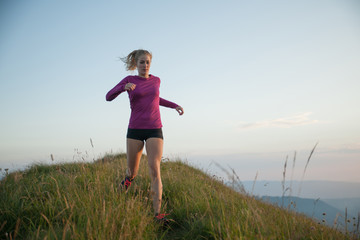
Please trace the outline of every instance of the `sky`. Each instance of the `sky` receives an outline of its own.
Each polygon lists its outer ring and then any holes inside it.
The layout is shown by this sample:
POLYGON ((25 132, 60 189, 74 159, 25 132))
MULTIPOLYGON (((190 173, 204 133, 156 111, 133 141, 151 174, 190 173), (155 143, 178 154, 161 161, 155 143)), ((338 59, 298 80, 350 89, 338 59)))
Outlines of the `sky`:
POLYGON ((241 180, 261 179, 266 180, 282 180, 286 160, 286 179, 360 182, 360 110, 360 2, 355 0, 283 1, 202 1, 160 1, 88 1, 2 0, 0 6, 0 168, 20 169, 38 162, 52 163, 78 161, 90 161, 109 153, 125 152, 126 148, 126 133, 130 112, 129 101, 126 92, 110 103, 105 101, 105 94, 127 75, 137 75, 136 71, 128 73, 119 58, 125 56, 133 50, 142 48, 151 51, 153 55, 150 73, 161 78, 160 96, 183 106, 185 114, 180 117, 174 109, 161 108, 164 137, 164 158, 181 159, 210 173, 225 176, 227 171, 234 171, 241 180), (310 153, 316 144, 314 152, 309 160, 310 153))

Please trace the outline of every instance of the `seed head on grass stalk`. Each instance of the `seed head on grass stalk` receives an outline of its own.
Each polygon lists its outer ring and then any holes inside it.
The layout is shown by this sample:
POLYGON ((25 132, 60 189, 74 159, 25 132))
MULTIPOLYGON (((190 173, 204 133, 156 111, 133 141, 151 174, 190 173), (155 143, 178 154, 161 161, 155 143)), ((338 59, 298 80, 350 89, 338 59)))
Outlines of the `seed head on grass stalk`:
POLYGON ((92 139, 93 138, 90 138, 90 142, 92 147, 93 159, 94 162, 95 160, 94 147, 94 145, 92 139))
POLYGON ((314 153, 315 150, 319 142, 317 142, 313 148, 309 156, 303 172, 303 174, 301 179, 300 186, 298 194, 298 198, 300 195, 301 191, 304 178, 307 168, 313 153, 314 153))
MULTIPOLYGON (((237 180, 236 181, 237 187, 240 192, 244 194, 246 194, 246 191, 244 186, 241 181, 239 176, 238 176, 233 168, 231 168, 233 174, 233 178, 237 180)), ((256 182, 256 177, 255 180, 256 182)))
POLYGON ((294 155, 292 169, 290 184, 290 197, 292 196, 292 192, 293 188, 292 189, 293 180, 294 168, 295 170, 296 156, 297 152, 295 150, 294 155))
POLYGON ((253 196, 253 194, 254 190, 258 175, 258 171, 257 171, 254 179, 252 187, 251 196, 253 196))
POLYGON ((285 189, 286 173, 288 158, 288 156, 286 156, 286 160, 284 166, 283 174, 282 189, 283 193, 282 194, 282 208, 284 204, 284 200, 285 192, 288 190, 286 189, 285 189))
POLYGON ((90 137, 90 142, 93 149, 94 147, 93 142, 91 138, 90 137))
POLYGON ((241 181, 239 177, 236 173, 235 170, 230 167, 229 168, 231 169, 232 173, 231 173, 227 170, 224 168, 219 164, 215 162, 214 162, 216 166, 220 168, 223 172, 225 172, 228 178, 228 179, 232 181, 233 189, 235 189, 235 183, 236 185, 236 190, 240 192, 241 193, 246 194, 246 191, 244 186, 241 181))

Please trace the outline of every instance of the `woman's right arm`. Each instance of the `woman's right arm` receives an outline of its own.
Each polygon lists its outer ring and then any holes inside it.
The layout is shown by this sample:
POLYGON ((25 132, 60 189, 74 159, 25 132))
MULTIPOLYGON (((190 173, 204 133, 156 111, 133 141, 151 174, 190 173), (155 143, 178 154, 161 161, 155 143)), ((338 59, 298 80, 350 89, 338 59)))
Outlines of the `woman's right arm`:
POLYGON ((106 94, 106 101, 111 101, 117 97, 118 95, 126 90, 125 87, 125 86, 128 82, 127 78, 125 78, 121 81, 112 89, 106 94))

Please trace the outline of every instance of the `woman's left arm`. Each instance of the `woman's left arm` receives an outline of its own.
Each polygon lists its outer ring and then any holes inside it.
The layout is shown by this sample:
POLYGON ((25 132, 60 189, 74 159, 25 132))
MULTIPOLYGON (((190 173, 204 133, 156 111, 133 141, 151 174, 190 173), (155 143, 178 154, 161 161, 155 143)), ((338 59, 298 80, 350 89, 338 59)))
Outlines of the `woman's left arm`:
POLYGON ((182 107, 172 102, 167 100, 160 97, 160 106, 162 106, 170 108, 176 109, 176 111, 180 114, 178 115, 183 115, 184 111, 182 107))

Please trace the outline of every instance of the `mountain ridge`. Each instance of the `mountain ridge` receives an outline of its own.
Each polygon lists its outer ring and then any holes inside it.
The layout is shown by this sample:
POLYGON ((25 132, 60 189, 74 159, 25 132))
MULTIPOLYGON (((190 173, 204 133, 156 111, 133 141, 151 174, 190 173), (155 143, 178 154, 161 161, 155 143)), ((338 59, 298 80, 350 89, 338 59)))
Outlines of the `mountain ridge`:
POLYGON ((285 184, 281 181, 272 181, 260 180, 255 182, 253 181, 243 181, 242 183, 247 192, 257 196, 294 196, 304 198, 311 198, 316 199, 318 198, 325 199, 352 198, 360 198, 360 183, 354 182, 323 181, 322 180, 292 181, 285 181, 285 184), (283 189, 288 189, 284 194, 283 189))

